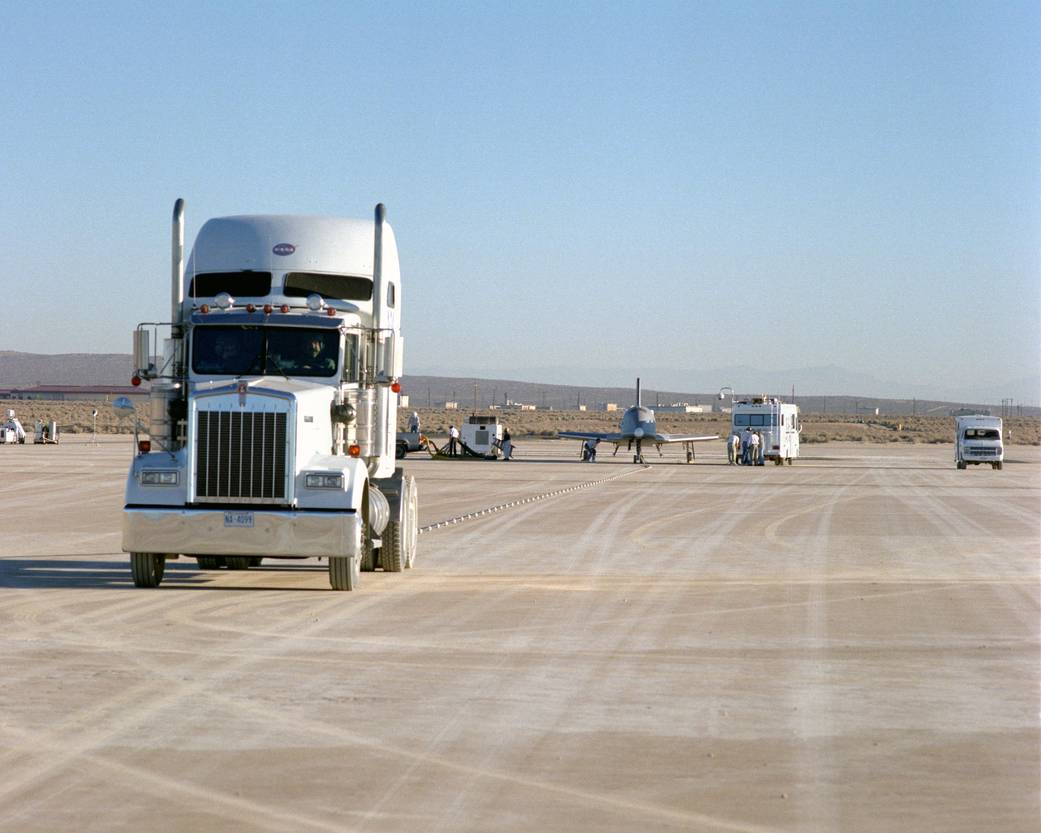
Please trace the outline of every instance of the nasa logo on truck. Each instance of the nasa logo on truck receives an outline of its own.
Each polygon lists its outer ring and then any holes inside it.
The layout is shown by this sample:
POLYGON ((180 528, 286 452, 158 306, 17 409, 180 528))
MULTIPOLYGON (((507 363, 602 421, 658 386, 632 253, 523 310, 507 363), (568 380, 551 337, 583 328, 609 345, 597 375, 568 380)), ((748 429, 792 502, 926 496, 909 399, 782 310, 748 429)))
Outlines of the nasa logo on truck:
POLYGON ((274 246, 272 250, 275 255, 282 256, 287 256, 293 254, 295 251, 295 245, 288 243, 279 243, 274 246))

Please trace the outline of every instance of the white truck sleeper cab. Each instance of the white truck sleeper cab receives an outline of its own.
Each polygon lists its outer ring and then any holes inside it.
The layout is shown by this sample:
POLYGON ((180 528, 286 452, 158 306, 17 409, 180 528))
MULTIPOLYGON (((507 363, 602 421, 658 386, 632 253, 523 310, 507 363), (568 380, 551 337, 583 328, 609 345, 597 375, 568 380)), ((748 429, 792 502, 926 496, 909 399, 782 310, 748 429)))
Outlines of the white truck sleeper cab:
POLYGON ((182 270, 183 202, 175 207, 171 335, 158 368, 152 359, 150 335, 159 325, 140 325, 134 337, 136 378, 152 378, 152 417, 127 478, 122 547, 131 554, 132 574, 137 586, 158 586, 167 559, 194 555, 202 568, 248 568, 266 557, 327 557, 333 589, 354 590, 363 570, 400 571, 413 565, 417 541, 417 492, 413 478, 394 466, 396 414, 402 358, 400 279, 395 241, 380 204, 374 222, 317 217, 266 216, 218 218, 203 225, 186 268, 182 270))

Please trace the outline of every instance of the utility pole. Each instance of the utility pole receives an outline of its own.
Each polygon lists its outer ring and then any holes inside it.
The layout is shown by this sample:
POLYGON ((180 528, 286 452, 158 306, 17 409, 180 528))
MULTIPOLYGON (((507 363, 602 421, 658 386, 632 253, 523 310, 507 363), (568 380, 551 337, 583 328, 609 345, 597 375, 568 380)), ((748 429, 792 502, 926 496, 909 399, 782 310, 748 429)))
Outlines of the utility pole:
POLYGON ((474 382, 473 386, 474 390, 474 407, 473 412, 476 416, 478 395, 479 386, 477 382, 474 382))

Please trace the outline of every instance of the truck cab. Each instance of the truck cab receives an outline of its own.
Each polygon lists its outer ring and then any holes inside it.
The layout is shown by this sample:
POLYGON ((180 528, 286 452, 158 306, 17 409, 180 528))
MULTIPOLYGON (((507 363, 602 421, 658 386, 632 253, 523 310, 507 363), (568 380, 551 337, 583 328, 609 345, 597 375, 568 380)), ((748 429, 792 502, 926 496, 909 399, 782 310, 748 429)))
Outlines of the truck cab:
POLYGON ((187 264, 183 264, 183 202, 175 208, 172 322, 140 325, 135 334, 135 379, 151 379, 151 419, 128 474, 122 548, 130 553, 134 581, 140 586, 157 586, 166 560, 191 555, 203 569, 248 568, 266 557, 327 557, 333 589, 354 590, 362 570, 399 571, 412 565, 416 546, 417 491, 413 479, 395 466, 396 414, 402 364, 400 272, 394 235, 378 205, 374 221, 280 215, 249 215, 209 220, 201 229, 187 264), (152 358, 152 334, 169 325, 162 358, 152 358))
POLYGON ((955 457, 956 467, 960 470, 966 469, 968 465, 990 464, 994 469, 1002 470, 1004 453, 1002 437, 1003 424, 1001 418, 987 415, 967 415, 955 417, 955 457))

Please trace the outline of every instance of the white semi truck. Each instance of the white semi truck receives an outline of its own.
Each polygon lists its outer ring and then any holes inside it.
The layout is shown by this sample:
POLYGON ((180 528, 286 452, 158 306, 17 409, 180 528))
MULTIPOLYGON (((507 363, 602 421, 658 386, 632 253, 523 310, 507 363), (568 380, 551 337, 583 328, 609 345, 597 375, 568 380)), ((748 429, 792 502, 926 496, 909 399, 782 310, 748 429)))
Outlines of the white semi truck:
POLYGON ((964 415, 955 417, 956 436, 955 441, 955 460, 957 469, 965 469, 968 465, 989 464, 995 469, 1003 469, 1003 445, 1002 436, 1003 424, 1001 418, 987 415, 964 415))
POLYGON ((171 322, 139 324, 134 336, 135 384, 151 380, 150 418, 146 437, 140 435, 126 485, 122 548, 130 554, 133 582, 140 587, 159 586, 167 559, 194 557, 202 569, 245 569, 265 558, 327 558, 331 587, 336 590, 355 590, 362 570, 400 571, 413 565, 417 543, 417 490, 413 477, 395 467, 396 415, 403 357, 401 280, 395 237, 379 204, 373 221, 279 215, 236 216, 211 219, 201 227, 189 259, 184 265, 184 202, 177 200, 173 221, 171 322), (168 325, 162 356, 152 354, 168 325))

